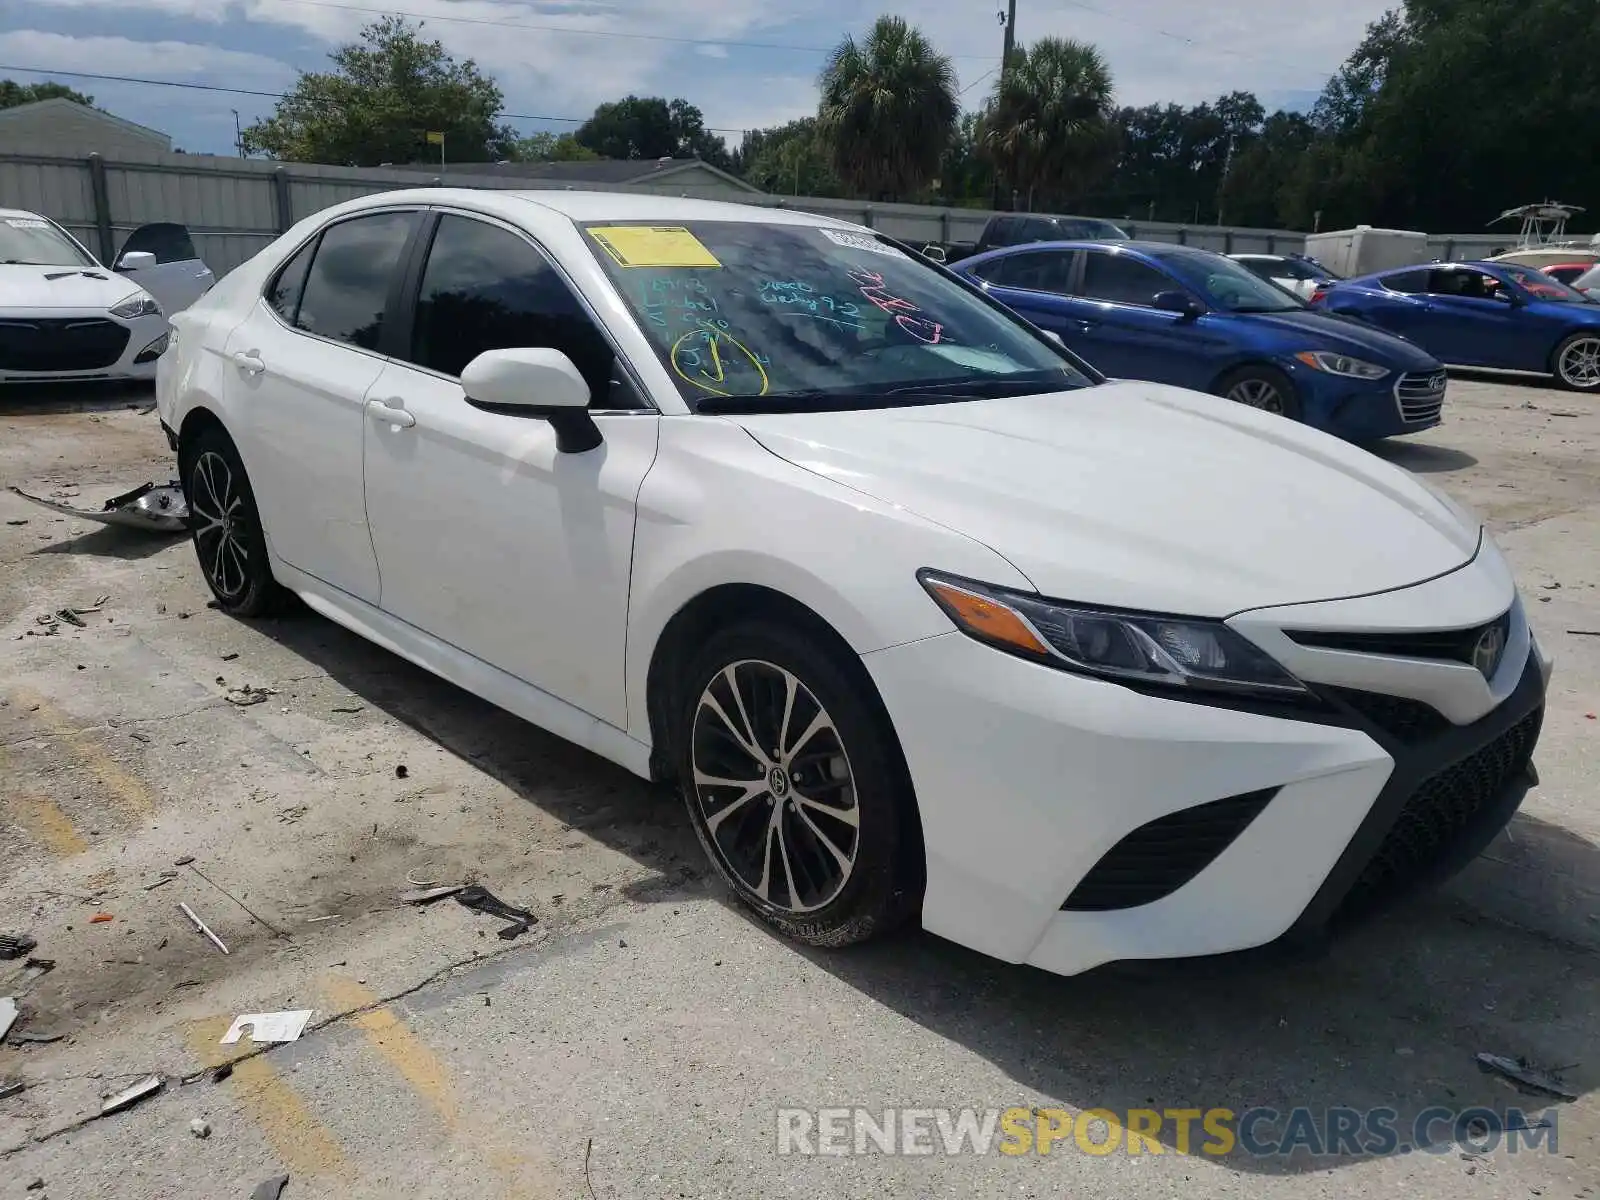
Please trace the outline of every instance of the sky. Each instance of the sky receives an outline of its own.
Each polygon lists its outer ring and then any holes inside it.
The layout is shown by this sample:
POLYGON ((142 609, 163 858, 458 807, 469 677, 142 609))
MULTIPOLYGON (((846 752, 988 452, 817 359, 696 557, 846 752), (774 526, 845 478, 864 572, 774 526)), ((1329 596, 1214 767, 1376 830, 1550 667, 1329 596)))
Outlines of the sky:
MULTIPOLYGON (((630 93, 682 97, 701 108, 708 124, 737 146, 742 130, 768 126, 815 112, 817 75, 829 49, 847 34, 862 34, 877 13, 842 0, 401 0, 391 9, 376 0, 9 0, 0 6, 0 76, 33 83, 50 76, 91 95, 108 111, 168 133, 189 152, 232 153, 235 107, 245 125, 271 112, 272 99, 29 73, 19 70, 86 72, 280 92, 292 86, 299 72, 327 69, 327 54, 385 11, 415 17, 457 57, 474 59, 504 90, 510 122, 522 132, 574 129, 595 106, 630 93)), ((1020 42, 1051 34, 1096 44, 1110 63, 1119 104, 1197 103, 1234 89, 1253 90, 1268 107, 1306 108, 1364 34, 1365 27, 1399 0, 1343 0, 1326 4, 1282 0, 1019 0, 1016 33, 1020 42)), ((955 63, 965 106, 976 107, 992 83, 1003 39, 999 0, 919 0, 901 9, 955 63)))

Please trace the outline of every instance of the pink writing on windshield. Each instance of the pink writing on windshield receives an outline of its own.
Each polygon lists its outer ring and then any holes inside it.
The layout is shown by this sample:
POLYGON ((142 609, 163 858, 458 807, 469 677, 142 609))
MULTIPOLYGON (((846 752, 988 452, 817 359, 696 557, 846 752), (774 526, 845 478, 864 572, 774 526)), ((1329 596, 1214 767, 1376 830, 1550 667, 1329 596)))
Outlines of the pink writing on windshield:
POLYGON ((892 315, 896 324, 911 337, 928 344, 936 344, 942 339, 942 326, 929 318, 919 315, 922 311, 918 306, 890 292, 880 274, 862 269, 854 269, 848 275, 858 286, 863 297, 879 309, 892 315))

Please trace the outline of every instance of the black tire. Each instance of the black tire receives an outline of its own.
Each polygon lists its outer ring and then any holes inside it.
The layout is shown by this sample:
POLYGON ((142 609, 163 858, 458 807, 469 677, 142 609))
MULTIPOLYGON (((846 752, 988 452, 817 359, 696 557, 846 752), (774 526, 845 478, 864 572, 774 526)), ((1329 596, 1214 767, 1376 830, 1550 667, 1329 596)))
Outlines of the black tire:
POLYGON ((1551 369, 1558 382, 1566 389, 1589 394, 1600 392, 1600 329, 1575 332, 1563 340, 1552 355, 1551 369))
POLYGON ((863 687, 817 639, 775 621, 759 620, 733 625, 713 635, 692 659, 678 692, 673 752, 682 793, 696 832, 709 859, 743 904, 784 935, 818 947, 839 947, 863 941, 899 926, 919 905, 921 869, 909 781, 886 716, 863 696, 863 687), (741 710, 728 714, 758 741, 778 742, 789 675, 796 683, 789 709, 789 745, 760 746, 761 758, 749 754, 702 698, 709 694, 724 712, 731 706, 730 675, 739 685, 741 710), (707 777, 738 779, 738 786, 701 786, 707 777), (755 863, 764 855, 768 873, 764 895, 755 863), (848 870, 822 840, 838 852, 849 852, 848 870), (843 874, 842 880, 829 880, 829 870, 843 874))
POLYGON ((258 617, 280 612, 287 595, 271 574, 261 522, 248 477, 234 444, 220 427, 205 428, 183 446, 180 458, 184 493, 190 509, 192 536, 201 570, 221 610, 237 617, 258 617))
POLYGON ((1213 390, 1219 396, 1298 421, 1302 419, 1301 403, 1292 381, 1281 371, 1267 365, 1247 365, 1230 371, 1218 380, 1213 390), (1268 388, 1277 396, 1276 403, 1267 404, 1244 398, 1242 393, 1259 391, 1268 388))

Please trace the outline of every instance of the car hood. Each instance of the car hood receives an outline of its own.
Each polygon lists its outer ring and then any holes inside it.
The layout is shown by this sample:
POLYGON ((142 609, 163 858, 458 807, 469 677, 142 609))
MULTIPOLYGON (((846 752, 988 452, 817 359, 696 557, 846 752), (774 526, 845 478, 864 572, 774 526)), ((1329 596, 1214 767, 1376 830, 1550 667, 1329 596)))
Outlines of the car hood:
POLYGON ((141 291, 138 285, 124 277, 100 268, 79 268, 67 266, 12 265, 0 264, 0 310, 11 313, 58 309, 105 309, 141 291))
POLYGON ((1313 310, 1293 310, 1281 313, 1241 314, 1235 318, 1246 321, 1253 327, 1269 329, 1286 341, 1296 343, 1291 353, 1303 350, 1334 350, 1362 358, 1401 372, 1432 372, 1441 369, 1438 360, 1413 343, 1356 319, 1313 310))
POLYGON ((1303 426, 1210 396, 1150 383, 1118 382, 1042 396, 841 412, 733 416, 763 447, 784 460, 981 541, 1009 561, 1043 594, 1080 603, 1223 617, 1250 608, 1343 598, 1407 586, 1459 568, 1476 556, 1480 527, 1411 476, 1373 455, 1303 426))

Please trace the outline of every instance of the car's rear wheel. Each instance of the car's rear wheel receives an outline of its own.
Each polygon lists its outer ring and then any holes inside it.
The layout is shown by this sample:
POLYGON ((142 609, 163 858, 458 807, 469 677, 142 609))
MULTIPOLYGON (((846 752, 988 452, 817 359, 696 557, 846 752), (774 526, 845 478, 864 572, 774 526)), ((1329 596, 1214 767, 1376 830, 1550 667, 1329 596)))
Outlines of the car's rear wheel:
POLYGON ((1260 365, 1251 365, 1236 369, 1221 378, 1214 389, 1216 394, 1240 404, 1297 420, 1301 417, 1300 403, 1293 384, 1285 374, 1271 367, 1260 365))
POLYGON ((1600 392, 1600 333, 1580 332, 1568 337, 1559 345, 1553 357, 1553 372, 1561 384, 1569 389, 1584 392, 1600 392))
POLYGON ((221 610, 245 618, 266 615, 279 609, 284 594, 273 578, 267 557, 265 539, 247 473, 230 438, 219 427, 202 430, 183 451, 183 481, 191 518, 191 529, 199 566, 221 610))
POLYGON ((841 946, 865 940, 899 925, 918 900, 905 857, 911 850, 909 788, 886 718, 863 698, 863 687, 814 639, 773 622, 758 621, 731 627, 711 637, 690 665, 681 688, 676 753, 679 779, 693 825, 709 858, 742 902, 779 932, 817 946, 841 946))

